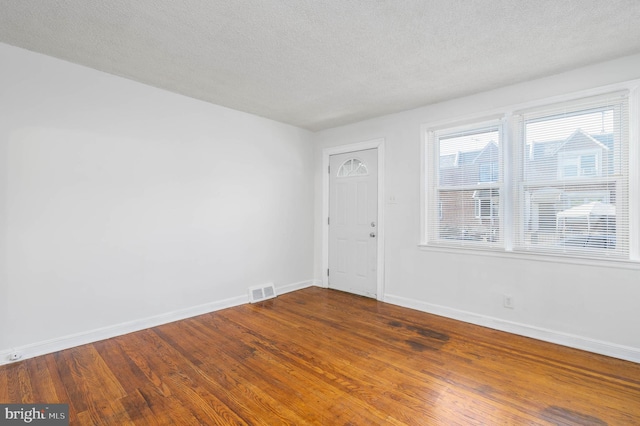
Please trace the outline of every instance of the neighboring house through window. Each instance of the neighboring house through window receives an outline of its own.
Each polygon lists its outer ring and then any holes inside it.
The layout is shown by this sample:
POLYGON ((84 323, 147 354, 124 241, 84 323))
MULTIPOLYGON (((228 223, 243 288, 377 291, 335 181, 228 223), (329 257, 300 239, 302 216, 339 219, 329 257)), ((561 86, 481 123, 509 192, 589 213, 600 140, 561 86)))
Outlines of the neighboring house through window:
POLYGON ((433 158, 439 158, 433 171, 430 191, 433 197, 434 214, 428 226, 430 230, 438 239, 447 241, 451 244, 465 244, 492 245, 500 238, 500 154, 501 124, 498 120, 468 127, 445 129, 433 133, 431 148, 434 153, 433 158))
POLYGON ((497 182, 499 174, 499 166, 497 161, 493 161, 489 162, 484 162, 479 165, 479 182, 497 182))
POLYGON ((492 219, 498 220, 499 216, 499 191, 496 189, 490 189, 486 190, 480 190, 474 191, 472 197, 475 201, 475 217, 481 219, 492 219))
POLYGON ((515 200, 523 200, 514 211, 515 221, 519 226, 514 233, 514 248, 534 252, 569 254, 579 256, 629 258, 629 236, 628 211, 622 206, 628 198, 628 114, 626 97, 614 96, 608 98, 586 99, 563 105, 543 107, 517 115, 517 121, 520 132, 517 142, 523 155, 516 165, 520 179, 515 188, 520 189, 515 196, 515 200))

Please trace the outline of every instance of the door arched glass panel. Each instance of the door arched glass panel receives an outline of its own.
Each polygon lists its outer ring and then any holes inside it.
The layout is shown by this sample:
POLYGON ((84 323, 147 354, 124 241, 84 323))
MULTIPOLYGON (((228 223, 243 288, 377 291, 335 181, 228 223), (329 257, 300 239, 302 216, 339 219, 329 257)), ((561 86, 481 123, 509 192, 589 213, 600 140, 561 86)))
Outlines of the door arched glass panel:
POLYGON ((347 177, 360 176, 364 176, 369 174, 368 169, 366 164, 360 160, 356 158, 351 158, 342 163, 338 170, 337 177, 342 178, 347 177))

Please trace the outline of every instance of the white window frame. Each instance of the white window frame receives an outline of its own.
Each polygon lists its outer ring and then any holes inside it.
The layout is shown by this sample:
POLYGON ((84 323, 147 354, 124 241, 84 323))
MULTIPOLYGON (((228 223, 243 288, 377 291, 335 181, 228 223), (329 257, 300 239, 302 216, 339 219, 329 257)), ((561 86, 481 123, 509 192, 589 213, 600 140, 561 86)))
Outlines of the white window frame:
MULTIPOLYGON (((424 124, 421 127, 421 223, 419 247, 424 250, 510 258, 517 258, 541 261, 590 265, 603 265, 623 268, 640 269, 640 79, 621 83, 509 106, 503 108, 490 110, 477 114, 424 124), (536 253, 514 251, 513 242, 514 234, 517 230, 513 218, 517 203, 525 200, 513 200, 517 196, 512 186, 519 150, 513 116, 515 112, 533 108, 539 108, 563 102, 573 102, 585 98, 604 95, 622 90, 628 91, 629 137, 628 155, 629 159, 628 191, 629 221, 629 256, 628 260, 620 259, 590 258, 583 256, 561 256, 536 253), (500 202, 500 222, 503 246, 500 250, 490 250, 474 245, 450 247, 440 244, 428 232, 430 216, 439 214, 430 203, 434 195, 428 183, 434 176, 426 154, 431 153, 429 145, 431 132, 440 129, 464 125, 471 127, 489 119, 501 119, 504 124, 501 148, 503 157, 502 170, 503 189, 500 202)), ((598 177, 602 172, 602 158, 597 158, 598 177)))
MULTIPOLYGON (((423 153, 427 151, 432 154, 433 162, 438 162, 438 166, 434 168, 423 163, 423 172, 428 168, 430 172, 428 177, 423 173, 423 188, 431 194, 423 201, 423 219, 428 211, 433 213, 428 220, 424 220, 421 225, 423 232, 423 238, 427 238, 427 228, 435 228, 435 222, 443 219, 442 208, 442 203, 438 196, 440 190, 455 191, 496 190, 501 194, 503 184, 499 176, 498 181, 484 182, 472 186, 468 185, 461 187, 449 186, 437 187, 429 183, 438 181, 439 165, 439 137, 470 131, 480 131, 484 129, 496 128, 500 134, 500 141, 504 138, 503 121, 500 117, 491 116, 476 120, 472 120, 467 123, 458 123, 454 125, 428 129, 428 139, 423 146, 423 153)), ((485 241, 477 241, 461 239, 450 239, 443 237, 439 235, 429 235, 429 244, 438 244, 446 246, 475 246, 482 249, 490 249, 495 244, 495 240, 485 241)), ((499 202, 498 213, 496 217, 499 221, 498 234, 503 235, 502 207, 503 203, 499 202)), ((498 168, 500 170, 500 161, 504 158, 501 141, 499 145, 500 151, 499 155, 498 168)), ((474 200, 474 211, 476 204, 476 200, 474 200)), ((478 218, 473 211, 474 217, 478 218)))

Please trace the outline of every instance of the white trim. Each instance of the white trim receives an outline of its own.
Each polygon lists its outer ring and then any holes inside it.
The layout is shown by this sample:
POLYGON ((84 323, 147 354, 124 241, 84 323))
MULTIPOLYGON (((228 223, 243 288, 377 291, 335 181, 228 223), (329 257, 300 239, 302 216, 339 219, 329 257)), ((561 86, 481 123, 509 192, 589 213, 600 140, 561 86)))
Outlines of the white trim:
POLYGON ((632 119, 629 120, 629 182, 629 234, 631 242, 629 249, 630 259, 640 261, 640 145, 640 89, 636 86, 630 89, 629 98, 629 115, 632 119))
MULTIPOLYGON (((423 123, 420 127, 420 198, 420 232, 419 245, 426 245, 429 241, 427 233, 430 216, 429 206, 428 204, 431 197, 431 193, 427 194, 427 191, 431 189, 427 183, 428 176, 427 175, 427 170, 431 170, 431 168, 427 168, 427 163, 426 158, 429 141, 428 135, 433 132, 429 126, 423 123)), ((441 214, 439 213, 439 219, 442 219, 441 214)), ((439 205, 439 212, 441 212, 441 209, 439 205)))
POLYGON ((316 286, 316 280, 310 280, 308 281, 304 281, 276 287, 277 294, 280 295, 295 291, 314 286, 316 286))
POLYGON ((640 348, 636 348, 588 338, 576 335, 514 322, 488 316, 460 310, 394 295, 385 295, 385 302, 396 305, 473 324, 552 343, 639 363, 640 359, 640 348))
POLYGON ((377 299, 382 301, 384 293, 384 205, 384 161, 385 155, 384 146, 385 142, 384 138, 371 140, 342 146, 325 148, 322 152, 322 263, 322 287, 329 288, 326 272, 329 264, 329 226, 327 222, 329 215, 329 174, 328 172, 330 157, 332 155, 354 152, 370 149, 377 149, 378 173, 377 193, 378 197, 377 262, 377 299))
MULTIPOLYGON (((243 295, 203 304, 162 314, 87 331, 48 340, 11 348, 0 351, 0 365, 35 357, 119 336, 200 315, 248 303, 248 295, 243 295), (9 355, 15 352, 21 353, 21 358, 16 361, 9 360, 9 355)), ((278 295, 312 286, 314 282, 310 280, 276 287, 278 295)))
POLYGON ((464 116, 457 119, 448 120, 446 119, 424 124, 424 131, 429 132, 433 132, 437 134, 451 135, 469 130, 482 130, 483 127, 490 128, 494 127, 497 122, 499 124, 504 115, 504 111, 498 108, 487 112, 485 111, 464 116))
POLYGON ((423 251, 441 252, 454 254, 480 256, 498 257, 506 259, 514 259, 531 261, 548 262, 566 264, 573 264, 587 266, 640 270, 640 262, 627 260, 614 259, 608 260, 583 257, 576 257, 554 253, 550 254, 540 253, 529 253, 521 251, 506 251, 501 248, 486 248, 468 245, 463 247, 459 246, 447 245, 443 243, 441 244, 419 244, 418 247, 423 251))
POLYGON ((503 241, 503 246, 505 251, 509 252, 513 250, 513 246, 514 236, 512 232, 504 232, 508 229, 513 229, 514 219, 514 189, 513 185, 506 185, 505 182, 513 182, 514 174, 514 164, 518 164, 515 155, 518 150, 513 148, 512 141, 516 140, 514 133, 516 126, 512 126, 513 122, 513 116, 509 113, 504 115, 501 121, 500 137, 502 142, 501 150, 502 166, 501 174, 502 178, 502 186, 500 213, 500 234, 503 241))

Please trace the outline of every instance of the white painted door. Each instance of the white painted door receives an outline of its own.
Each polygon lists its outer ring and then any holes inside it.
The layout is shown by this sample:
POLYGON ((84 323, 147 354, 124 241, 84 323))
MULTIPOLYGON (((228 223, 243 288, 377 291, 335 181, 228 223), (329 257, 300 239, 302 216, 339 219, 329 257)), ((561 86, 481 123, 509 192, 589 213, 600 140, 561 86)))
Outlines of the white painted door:
POLYGON ((328 280, 330 288, 375 298, 377 293, 377 236, 378 232, 377 191, 378 178, 377 161, 377 148, 330 156, 329 203, 329 263, 328 280))

